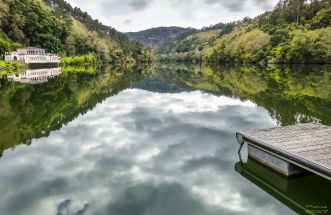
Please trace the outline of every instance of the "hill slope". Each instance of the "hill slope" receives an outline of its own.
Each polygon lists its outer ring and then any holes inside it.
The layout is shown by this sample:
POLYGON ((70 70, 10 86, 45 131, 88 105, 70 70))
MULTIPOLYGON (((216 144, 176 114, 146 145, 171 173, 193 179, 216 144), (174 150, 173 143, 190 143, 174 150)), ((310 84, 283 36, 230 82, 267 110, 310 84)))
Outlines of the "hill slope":
POLYGON ((201 61, 207 61, 227 63, 331 63, 331 2, 327 0, 311 1, 307 3, 301 0, 288 0, 279 2, 273 11, 265 13, 253 19, 246 18, 241 21, 225 24, 221 23, 211 27, 203 29, 176 40, 168 42, 159 46, 157 53, 160 60, 201 61))
POLYGON ((92 17, 78 8, 74 8, 64 0, 0 0, 0 56, 6 51, 10 51, 23 46, 35 46, 44 48, 50 52, 55 52, 59 53, 63 56, 82 55, 90 53, 96 53, 102 60, 110 62, 121 61, 127 61, 133 58, 140 59, 144 54, 142 45, 136 42, 130 42, 128 37, 123 33, 119 32, 112 28, 104 25, 97 20, 92 19, 92 17))
POLYGON ((192 28, 171 27, 159 27, 157 28, 147 29, 147 30, 136 32, 129 32, 127 33, 128 37, 132 40, 138 41, 146 45, 159 45, 169 40, 178 38, 179 36, 187 33, 191 33, 197 30, 192 28))

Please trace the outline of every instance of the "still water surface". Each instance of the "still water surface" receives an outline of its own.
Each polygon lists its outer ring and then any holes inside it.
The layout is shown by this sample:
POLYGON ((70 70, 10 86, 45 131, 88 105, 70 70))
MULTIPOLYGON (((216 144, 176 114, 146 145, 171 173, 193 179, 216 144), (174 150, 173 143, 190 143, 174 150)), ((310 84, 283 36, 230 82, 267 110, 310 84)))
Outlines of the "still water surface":
POLYGON ((3 215, 88 214, 140 215, 261 214, 292 214, 309 212, 310 205, 330 208, 329 192, 331 188, 330 181, 313 175, 288 181, 252 160, 247 160, 243 151, 244 163, 239 162, 238 147, 235 137, 235 131, 249 130, 321 120, 322 124, 331 125, 331 67, 279 68, 262 69, 251 67, 229 68, 216 68, 194 65, 158 65, 153 68, 121 69, 64 68, 60 75, 42 71, 43 79, 39 83, 37 77, 30 77, 32 83, 21 75, 13 77, 3 77, 0 81, 0 184, 0 210, 3 215), (304 187, 310 187, 306 192, 304 187))

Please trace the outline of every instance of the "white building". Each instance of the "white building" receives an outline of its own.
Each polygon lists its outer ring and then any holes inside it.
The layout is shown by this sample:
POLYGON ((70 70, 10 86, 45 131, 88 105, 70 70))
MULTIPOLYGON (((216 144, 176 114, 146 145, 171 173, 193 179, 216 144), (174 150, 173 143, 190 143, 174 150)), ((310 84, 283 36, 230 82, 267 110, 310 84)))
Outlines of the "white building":
POLYGON ((5 53, 5 60, 8 61, 20 61, 27 64, 33 64, 52 63, 60 63, 60 57, 57 56, 59 55, 54 54, 46 53, 44 49, 37 48, 31 47, 26 47, 28 48, 17 49, 17 51, 8 53, 5 53))
POLYGON ((27 84, 38 84, 47 82, 49 79, 60 75, 62 73, 61 72, 60 68, 48 68, 44 69, 37 69, 25 70, 27 71, 21 73, 11 74, 7 75, 7 79, 10 81, 22 83, 27 84))

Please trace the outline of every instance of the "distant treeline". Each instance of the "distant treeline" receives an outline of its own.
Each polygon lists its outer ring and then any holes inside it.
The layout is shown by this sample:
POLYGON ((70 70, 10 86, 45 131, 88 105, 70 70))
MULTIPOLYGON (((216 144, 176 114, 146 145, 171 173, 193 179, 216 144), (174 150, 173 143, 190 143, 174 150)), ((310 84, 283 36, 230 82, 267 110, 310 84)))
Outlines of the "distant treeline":
POLYGON ((157 53, 160 60, 197 61, 205 61, 227 63, 331 63, 331 0, 313 0, 309 1, 301 0, 280 0, 273 11, 265 13, 253 19, 247 18, 240 21, 229 23, 222 23, 201 29, 200 31, 185 35, 179 39, 171 41, 160 46, 157 53))
POLYGON ((185 28, 173 26, 169 27, 163 27, 153 28, 137 32, 130 32, 126 33, 131 40, 139 41, 140 42, 146 45, 152 46, 156 46, 161 44, 169 40, 170 39, 178 39, 182 37, 183 35, 190 34, 196 31, 196 29, 192 28, 185 28))
POLYGON ((64 56, 86 55, 92 53, 96 54, 99 60, 110 62, 147 61, 146 57, 150 57, 149 50, 144 48, 142 44, 132 41, 123 33, 117 31, 113 28, 103 24, 78 8, 74 8, 64 0, 0 0, 0 56, 6 51, 12 51, 19 47, 30 46, 35 46, 43 48, 50 52, 59 53, 64 56))

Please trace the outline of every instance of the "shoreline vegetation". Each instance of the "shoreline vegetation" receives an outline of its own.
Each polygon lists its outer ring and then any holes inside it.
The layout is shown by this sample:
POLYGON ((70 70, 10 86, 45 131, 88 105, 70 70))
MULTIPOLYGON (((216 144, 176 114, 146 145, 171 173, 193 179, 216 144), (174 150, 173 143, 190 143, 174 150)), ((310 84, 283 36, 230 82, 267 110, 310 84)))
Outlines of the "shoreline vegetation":
POLYGON ((21 63, 16 61, 17 62, 8 62, 0 60, 0 78, 3 74, 4 75, 12 73, 20 72, 21 70, 25 68, 25 65, 21 63))
POLYGON ((75 56, 71 57, 67 57, 61 58, 60 66, 73 65, 94 65, 98 63, 97 55, 93 54, 87 54, 89 55, 75 56))
MULTIPOLYGON (((74 73, 78 72, 83 73, 88 73, 92 74, 99 70, 103 68, 119 68, 127 70, 130 68, 132 69, 141 68, 141 67, 145 68, 149 67, 152 68, 152 65, 148 62, 142 62, 139 64, 133 63, 135 62, 123 64, 110 64, 106 62, 101 62, 97 59, 96 55, 90 54, 91 55, 80 56, 68 57, 62 58, 62 62, 56 66, 61 68, 61 73, 74 73)), ((13 62, 0 61, 0 79, 4 75, 15 73, 20 73, 26 70, 31 69, 50 68, 54 68, 55 66, 54 64, 35 65, 28 65, 21 63, 17 61, 13 62)))
MULTIPOLYGON (((102 61, 98 59, 98 55, 97 55, 93 53, 85 55, 77 56, 65 57, 61 58, 61 62, 57 65, 66 71, 74 71, 74 69, 78 69, 78 71, 85 70, 86 67, 93 68, 93 67, 106 66, 118 66, 122 65, 124 67, 129 66, 133 66, 137 63, 130 61, 132 62, 126 62, 126 64, 125 65, 121 63, 113 63, 111 64, 107 62, 102 61)), ((25 64, 18 61, 13 61, 9 62, 1 60, 0 61, 0 75, 4 75, 12 73, 20 72, 25 69, 29 68, 29 66, 25 64)), ((150 63, 150 61, 144 61, 140 63, 150 63)))

